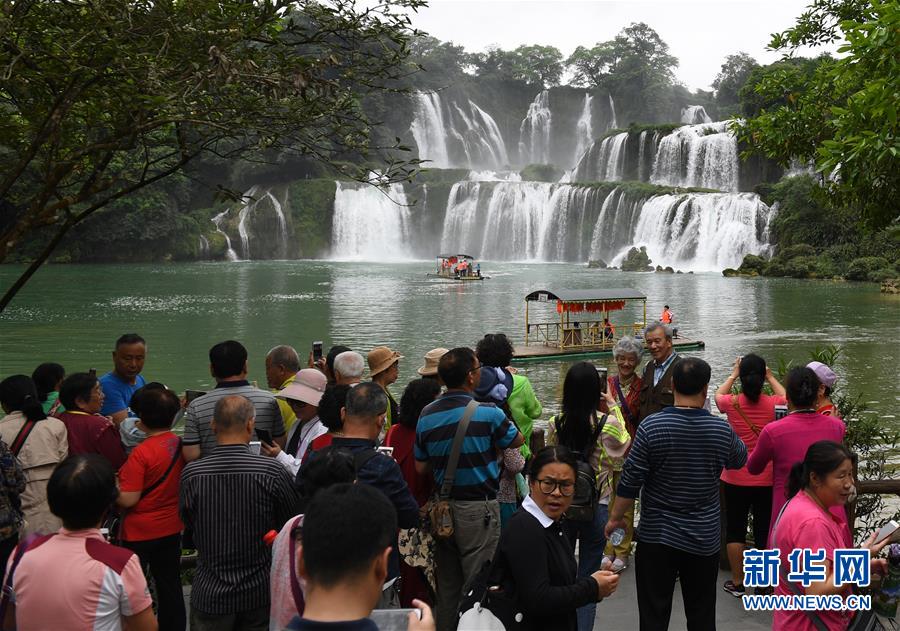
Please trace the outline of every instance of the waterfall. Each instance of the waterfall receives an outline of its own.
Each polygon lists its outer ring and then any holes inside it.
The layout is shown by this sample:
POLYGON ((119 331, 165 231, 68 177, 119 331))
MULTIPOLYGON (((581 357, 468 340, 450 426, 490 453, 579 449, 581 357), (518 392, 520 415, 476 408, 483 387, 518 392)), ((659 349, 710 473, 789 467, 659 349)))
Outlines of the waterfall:
POLYGON ((247 226, 247 220, 251 211, 255 206, 257 202, 254 198, 259 188, 258 186, 252 186, 249 190, 244 193, 242 197, 244 205, 241 208, 238 215, 238 231, 241 242, 242 257, 246 260, 250 260, 250 238, 247 226))
POLYGON ((450 166, 450 162, 447 148, 444 121, 440 97, 437 93, 416 92, 415 97, 415 112, 411 130, 418 149, 420 159, 430 160, 429 166, 436 168, 446 168, 450 166))
POLYGON ((586 93, 584 97, 584 102, 581 114, 576 124, 576 132, 575 130, 576 143, 573 160, 573 164, 577 164, 579 160, 593 140, 592 117, 592 102, 593 98, 590 94, 586 93))
POLYGON ((581 160, 575 169, 576 181, 622 181, 625 163, 625 147, 628 137, 627 131, 603 138, 600 142, 595 142, 587 152, 583 155, 581 160))
POLYGON ((706 112, 704 107, 699 105, 691 105, 681 109, 681 122, 691 125, 709 123, 713 122, 706 112))
POLYGON ((618 124, 616 116, 615 106, 613 98, 611 94, 608 95, 609 100, 609 104, 611 113, 611 117, 609 125, 607 130, 614 129, 618 129, 618 124))
POLYGON ((332 258, 342 259, 381 261, 406 259, 410 250, 410 214, 407 200, 402 184, 394 184, 381 188, 370 185, 337 181, 336 186, 332 231, 332 258))
POLYGON ((552 116, 549 101, 549 91, 543 89, 529 106, 527 113, 520 126, 520 134, 519 147, 520 161, 523 165, 532 164, 546 164, 550 162, 549 150, 550 146, 551 120, 552 116))
POLYGON ((210 253, 210 245, 208 240, 202 233, 199 237, 199 251, 201 259, 209 259, 210 253))
POLYGON ((726 191, 737 191, 739 183, 739 169, 737 140, 729 130, 727 121, 705 124, 683 126, 664 137, 659 143, 650 180, 655 184, 708 188, 726 191))
POLYGON ((226 242, 226 251, 225 256, 227 261, 238 261, 239 259, 232 246, 231 240, 227 233, 221 227, 226 217, 229 213, 230 209, 227 209, 222 212, 214 216, 211 220, 214 224, 216 228, 216 231, 223 235, 226 242))
POLYGON ((279 243, 280 249, 278 258, 282 259, 286 258, 287 254, 289 238, 287 223, 283 210, 281 202, 274 196, 270 190, 266 192, 266 196, 270 201, 275 212, 279 230, 279 243))
POLYGON ((497 125, 493 118, 469 99, 466 108, 462 107, 457 103, 453 103, 451 111, 449 133, 461 147, 465 155, 465 161, 461 166, 477 168, 499 169, 508 164, 509 160, 505 145, 497 125))

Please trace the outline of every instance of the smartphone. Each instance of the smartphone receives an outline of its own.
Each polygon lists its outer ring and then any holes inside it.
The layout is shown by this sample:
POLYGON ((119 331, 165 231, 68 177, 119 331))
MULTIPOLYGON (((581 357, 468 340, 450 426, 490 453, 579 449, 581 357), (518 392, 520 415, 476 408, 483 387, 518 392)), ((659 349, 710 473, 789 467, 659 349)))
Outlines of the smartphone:
POLYGON ((250 453, 256 455, 261 455, 261 441, 250 441, 249 444, 250 453))
POLYGON ((206 394, 206 391, 193 390, 187 389, 189 390, 185 390, 185 400, 189 403, 195 399, 206 394))
POLYGON ((96 374, 97 372, 95 368, 91 368, 88 370, 88 374, 92 377, 96 377, 96 374))
POLYGON ((615 575, 621 574, 626 568, 627 570, 627 566, 622 566, 621 568, 614 570, 612 570, 613 574, 617 574, 615 575))
POLYGON ((600 392, 605 393, 607 389, 608 381, 607 382, 608 373, 608 369, 605 367, 596 367, 597 372, 600 379, 600 392))
POLYGON ((268 445, 272 445, 274 442, 271 434, 268 430, 256 428, 255 431, 257 436, 260 440, 268 445))
POLYGON ((314 341, 312 344, 313 361, 316 362, 320 360, 323 356, 323 341, 314 341))
POLYGON ((386 446, 380 446, 376 448, 377 452, 393 457, 394 447, 386 446))
POLYGON ((775 420, 779 420, 783 418, 788 415, 788 410, 786 405, 775 405, 775 420))
POLYGON ((877 534, 875 539, 875 543, 878 543, 886 539, 895 533, 900 528, 900 524, 893 520, 891 520, 880 529, 877 534))
POLYGON ((421 620, 422 610, 411 608, 400 608, 398 609, 376 609, 372 611, 369 617, 375 624, 380 631, 406 631, 408 627, 408 617, 410 612, 415 613, 418 619, 421 620))

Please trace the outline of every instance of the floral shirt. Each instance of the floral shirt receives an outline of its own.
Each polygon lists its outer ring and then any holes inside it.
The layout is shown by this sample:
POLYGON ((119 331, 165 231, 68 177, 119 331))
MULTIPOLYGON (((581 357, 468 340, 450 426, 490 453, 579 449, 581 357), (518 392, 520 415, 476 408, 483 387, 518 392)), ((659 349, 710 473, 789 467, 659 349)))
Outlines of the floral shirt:
POLYGON ((23 522, 20 495, 24 492, 26 483, 25 476, 17 460, 8 447, 6 443, 0 440, 0 474, 2 478, 0 482, 0 540, 5 540, 17 534, 23 522))

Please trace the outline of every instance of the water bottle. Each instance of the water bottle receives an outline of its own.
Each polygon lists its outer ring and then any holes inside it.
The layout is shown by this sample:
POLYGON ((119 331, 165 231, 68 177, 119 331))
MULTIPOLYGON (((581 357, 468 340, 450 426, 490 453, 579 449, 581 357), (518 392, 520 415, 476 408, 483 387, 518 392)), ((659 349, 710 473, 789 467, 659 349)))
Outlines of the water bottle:
POLYGON ((624 539, 626 534, 624 528, 616 528, 611 532, 609 539, 610 543, 615 547, 620 545, 624 539))
POLYGON ((896 615, 900 598, 900 544, 893 544, 889 546, 888 562, 889 566, 887 575, 883 579, 879 590, 875 591, 873 595, 873 609, 879 614, 888 618, 893 619, 896 615))

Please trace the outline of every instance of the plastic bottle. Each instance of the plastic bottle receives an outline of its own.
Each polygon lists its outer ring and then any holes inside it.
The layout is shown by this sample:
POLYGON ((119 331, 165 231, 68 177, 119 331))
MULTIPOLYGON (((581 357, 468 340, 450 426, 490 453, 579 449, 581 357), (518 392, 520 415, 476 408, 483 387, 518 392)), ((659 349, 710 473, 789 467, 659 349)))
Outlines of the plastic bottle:
POLYGON ((880 588, 873 595, 873 609, 880 615, 893 619, 896 615, 900 601, 900 544, 893 544, 889 546, 888 563, 888 572, 882 581, 880 588))
POLYGON ((616 528, 611 532, 609 539, 610 543, 615 547, 620 545, 624 539, 626 534, 624 528, 616 528))

